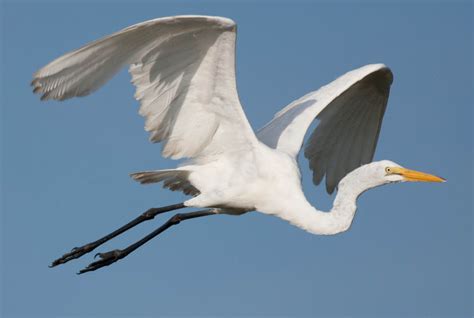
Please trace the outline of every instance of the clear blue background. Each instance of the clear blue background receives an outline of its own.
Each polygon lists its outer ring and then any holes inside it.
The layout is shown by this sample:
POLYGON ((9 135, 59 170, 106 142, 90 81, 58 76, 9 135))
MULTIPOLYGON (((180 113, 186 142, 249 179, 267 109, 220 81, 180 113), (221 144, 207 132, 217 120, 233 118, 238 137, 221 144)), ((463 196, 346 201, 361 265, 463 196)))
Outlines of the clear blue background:
MULTIPOLYGON (((389 4, 338 2, 221 3, 217 2, 91 2, 9 3, 2 4, 1 123, 2 150, 2 316, 7 317, 144 317, 184 315, 189 316, 281 316, 466 317, 472 315, 473 268, 472 263, 472 201, 473 12, 472 2, 393 2, 389 4), (237 69, 239 93, 252 126, 258 129, 284 105, 352 69, 368 63, 384 62, 394 70, 395 78, 375 159, 390 159, 408 167, 438 174, 448 179, 446 184, 407 184, 388 186, 369 191, 360 198, 358 214, 349 232, 333 237, 313 236, 275 218, 253 213, 241 217, 221 216, 190 221, 172 229, 115 265, 80 277, 74 273, 92 261, 92 254, 52 270, 46 266, 63 252, 105 234, 150 207, 182 202, 184 196, 162 190, 160 186, 139 186, 128 177, 128 172, 173 167, 176 163, 160 158, 160 146, 148 143, 126 70, 94 95, 65 102, 41 103, 29 88, 32 73, 59 55, 121 28, 147 19, 180 14, 205 14, 227 16, 238 22, 237 69)), ((333 198, 312 185, 306 159, 300 157, 306 195, 319 208, 329 209, 333 198)), ((166 219, 162 216, 101 247, 99 252, 122 247, 143 236, 166 219)))

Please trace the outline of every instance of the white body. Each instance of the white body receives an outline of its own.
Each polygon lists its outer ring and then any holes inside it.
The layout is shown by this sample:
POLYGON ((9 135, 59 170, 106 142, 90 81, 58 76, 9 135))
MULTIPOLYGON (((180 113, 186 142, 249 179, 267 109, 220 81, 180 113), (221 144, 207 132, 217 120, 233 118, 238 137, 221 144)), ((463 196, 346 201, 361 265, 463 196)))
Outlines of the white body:
POLYGON ((286 154, 271 148, 262 143, 258 142, 250 149, 237 150, 219 156, 214 160, 203 160, 203 164, 187 165, 180 168, 190 171, 189 180, 202 194, 188 201, 187 204, 200 207, 213 206, 228 207, 245 210, 256 210, 268 213, 275 214, 272 208, 275 204, 268 204, 277 197, 281 198, 276 204, 281 204, 285 197, 289 199, 292 193, 301 194, 301 179, 297 163, 295 159, 286 154))
POLYGON ((386 168, 400 166, 388 161, 370 163, 374 153, 388 97, 393 73, 382 64, 368 65, 347 73, 331 83, 300 98, 283 109, 262 129, 255 134, 246 118, 238 98, 235 76, 235 47, 236 27, 233 21, 225 18, 198 16, 181 16, 151 20, 127 28, 60 57, 36 72, 33 80, 34 92, 42 94, 42 99, 65 99, 89 94, 99 88, 123 67, 129 64, 133 83, 137 88, 135 96, 141 105, 139 113, 146 118, 145 129, 150 132, 150 141, 163 143, 163 156, 175 159, 188 157, 189 161, 176 169, 141 172, 132 174, 133 178, 142 183, 163 182, 165 187, 194 196, 184 203, 190 207, 211 207, 218 213, 239 214, 254 210, 279 217, 314 234, 336 234, 349 228, 356 209, 356 199, 362 192, 375 186, 404 180, 400 174, 387 173, 386 168), (308 140, 305 152, 313 172, 313 182, 318 185, 325 176, 328 193, 339 188, 333 209, 328 213, 318 211, 307 202, 302 190, 301 177, 296 158, 302 146, 306 131, 315 118, 319 119, 319 124, 308 140))

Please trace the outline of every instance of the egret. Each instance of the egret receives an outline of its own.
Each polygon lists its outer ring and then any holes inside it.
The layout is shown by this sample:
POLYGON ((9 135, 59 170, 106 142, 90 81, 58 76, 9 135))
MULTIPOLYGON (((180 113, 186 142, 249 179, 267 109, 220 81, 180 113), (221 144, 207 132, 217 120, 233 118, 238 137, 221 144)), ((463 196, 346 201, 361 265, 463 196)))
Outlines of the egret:
POLYGON ((37 71, 33 76, 33 91, 42 95, 41 100, 63 100, 78 96, 85 96, 97 90, 125 66, 129 66, 132 82, 136 87, 135 97, 140 103, 139 114, 145 118, 145 130, 150 133, 150 142, 162 142, 162 157, 187 160, 174 169, 170 169, 132 173, 131 177, 142 184, 159 183, 170 190, 182 192, 192 197, 181 203, 148 210, 117 230, 95 241, 76 248, 54 261, 51 266, 62 264, 88 253, 107 241, 133 227, 162 213, 183 208, 198 208, 197 211, 176 214, 149 235, 125 248, 96 254, 100 258, 80 271, 84 273, 109 265, 123 258, 170 227, 188 219, 220 214, 239 215, 254 211, 278 217, 310 233, 322 235, 332 235, 348 230, 355 215, 357 198, 366 190, 386 184, 410 181, 443 182, 441 177, 407 169, 389 160, 372 162, 393 78, 391 70, 383 64, 367 65, 346 73, 327 85, 300 98, 279 111, 270 122, 255 133, 251 127, 240 104, 235 80, 235 50, 236 24, 228 18, 205 16, 175 16, 155 19, 136 24, 63 55, 37 71), (325 176, 326 189, 330 193, 338 189, 332 208, 328 213, 318 210, 309 203, 302 190, 301 176, 297 160, 307 130, 316 118, 319 122, 303 150, 313 174, 313 183, 318 186, 325 176))

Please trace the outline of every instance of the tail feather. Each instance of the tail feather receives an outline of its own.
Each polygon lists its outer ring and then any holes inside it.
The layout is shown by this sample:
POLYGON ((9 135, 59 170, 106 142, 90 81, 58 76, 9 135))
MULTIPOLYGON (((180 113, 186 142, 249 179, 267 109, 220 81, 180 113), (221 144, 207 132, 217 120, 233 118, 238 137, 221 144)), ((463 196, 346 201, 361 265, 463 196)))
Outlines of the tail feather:
POLYGON ((191 195, 195 196, 201 193, 189 182, 188 177, 191 172, 184 170, 180 170, 170 169, 168 170, 144 171, 129 174, 134 180, 143 184, 149 184, 154 183, 163 182, 163 187, 169 189, 173 191, 180 191, 187 195, 191 195))

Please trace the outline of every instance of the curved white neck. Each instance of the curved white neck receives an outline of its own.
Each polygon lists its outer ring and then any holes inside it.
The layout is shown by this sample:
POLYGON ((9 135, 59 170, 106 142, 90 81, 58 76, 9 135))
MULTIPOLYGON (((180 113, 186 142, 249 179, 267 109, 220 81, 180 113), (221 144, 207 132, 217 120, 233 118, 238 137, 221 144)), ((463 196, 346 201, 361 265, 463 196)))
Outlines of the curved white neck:
POLYGON ((372 187, 372 186, 359 183, 357 178, 346 178, 339 183, 339 188, 331 210, 328 212, 323 212, 318 210, 309 203, 303 195, 299 196, 295 203, 291 208, 287 207, 286 211, 278 215, 278 216, 288 221, 292 224, 313 234, 326 235, 331 235, 346 231, 350 227, 357 208, 356 203, 358 197, 366 190, 372 187))

